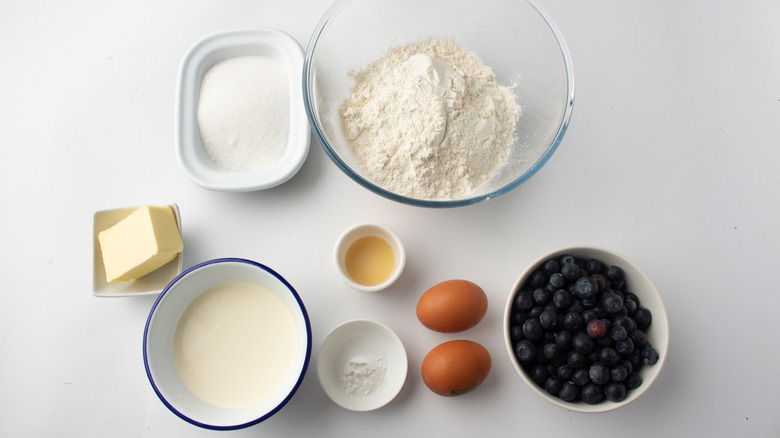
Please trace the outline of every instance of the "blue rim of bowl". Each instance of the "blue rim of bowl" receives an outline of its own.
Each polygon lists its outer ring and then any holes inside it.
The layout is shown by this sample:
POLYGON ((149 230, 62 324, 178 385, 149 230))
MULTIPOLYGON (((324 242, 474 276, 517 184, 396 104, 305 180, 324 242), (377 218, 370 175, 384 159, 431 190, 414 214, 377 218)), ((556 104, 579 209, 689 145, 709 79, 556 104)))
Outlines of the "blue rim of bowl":
POLYGON ((574 98, 574 74, 571 56, 568 47, 560 30, 547 12, 532 0, 526 0, 547 24, 558 43, 566 72, 567 94, 567 99, 564 105, 564 110, 555 137, 545 153, 532 167, 521 176, 497 190, 488 194, 475 197, 450 200, 430 200, 413 198, 393 193, 378 186, 359 175, 348 166, 328 144, 313 109, 314 105, 313 89, 309 85, 308 79, 312 76, 312 59, 320 36, 333 15, 349 0, 336 0, 326 12, 318 24, 310 39, 305 55, 302 79, 303 85, 303 94, 306 112, 313 132, 328 157, 350 178, 365 188, 379 195, 394 201, 415 206, 434 208, 448 208, 472 205, 493 199, 507 193, 516 188, 531 178, 546 164, 557 149, 567 131, 573 108, 574 98))
POLYGON ((312 348, 312 334, 310 322, 306 309, 298 293, 289 282, 272 269, 264 265, 250 260, 239 258, 219 258, 197 264, 181 273, 167 285, 157 298, 150 311, 144 328, 143 349, 143 358, 145 370, 149 381, 154 391, 163 404, 172 412, 182 419, 196 426, 213 430, 235 430, 245 428, 259 423, 267 419, 283 408, 290 400, 297 391, 301 384, 307 371, 310 360, 312 348), (256 419, 242 424, 226 426, 219 426, 203 423, 193 419, 180 412, 170 403, 166 399, 156 385, 151 373, 147 353, 147 343, 148 333, 152 318, 160 302, 174 284, 194 270, 208 265, 227 262, 245 263, 259 268, 267 272, 284 284, 294 297, 300 309, 306 325, 307 343, 305 359, 299 377, 288 395, 273 409, 256 419))

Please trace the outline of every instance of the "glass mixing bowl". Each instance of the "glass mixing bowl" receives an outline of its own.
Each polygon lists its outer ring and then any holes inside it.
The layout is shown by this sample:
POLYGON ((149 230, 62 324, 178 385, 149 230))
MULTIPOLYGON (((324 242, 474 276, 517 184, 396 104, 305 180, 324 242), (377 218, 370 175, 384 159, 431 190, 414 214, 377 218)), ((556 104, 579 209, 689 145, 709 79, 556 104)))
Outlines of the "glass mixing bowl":
POLYGON ((303 78, 305 106, 314 134, 332 161, 352 179, 371 191, 394 201, 424 207, 455 207, 479 203, 509 192, 527 180, 542 168, 556 150, 566 131, 571 116, 574 94, 574 80, 571 58, 561 33, 545 11, 531 1, 505 0, 470 1, 466 0, 338 0, 327 11, 316 28, 309 43, 304 62, 303 78), (451 38, 458 44, 476 53, 486 65, 492 68, 500 85, 512 86, 522 111, 517 124, 515 138, 506 162, 495 173, 490 180, 465 197, 448 200, 417 199, 392 192, 372 182, 356 161, 341 128, 339 107, 350 95, 355 82, 347 73, 359 71, 385 55, 389 49, 434 38, 451 38))

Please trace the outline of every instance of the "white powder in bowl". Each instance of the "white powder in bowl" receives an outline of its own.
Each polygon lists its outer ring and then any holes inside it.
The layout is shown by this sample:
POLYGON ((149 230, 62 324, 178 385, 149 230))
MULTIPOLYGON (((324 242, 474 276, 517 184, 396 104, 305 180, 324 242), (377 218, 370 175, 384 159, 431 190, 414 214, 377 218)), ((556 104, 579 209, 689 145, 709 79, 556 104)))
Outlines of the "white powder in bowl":
POLYGON ((362 356, 356 357, 350 360, 345 364, 341 380, 342 385, 346 392, 351 395, 367 395, 383 385, 386 379, 386 368, 384 364, 384 359, 380 356, 375 356, 362 356))
POLYGON ((340 107, 342 127, 357 162, 375 184, 395 193, 419 199, 448 200, 468 195, 488 180, 509 154, 520 108, 511 89, 499 85, 492 70, 482 62, 476 54, 463 48, 450 39, 433 39, 389 50, 387 55, 359 72, 352 74, 356 82, 351 95, 340 107))
POLYGON ((287 146, 290 122, 290 101, 287 76, 283 65, 277 60, 262 56, 240 56, 217 63, 206 72, 202 80, 197 112, 197 118, 203 146, 211 160, 221 169, 235 172, 256 170, 269 167, 281 158, 287 146))

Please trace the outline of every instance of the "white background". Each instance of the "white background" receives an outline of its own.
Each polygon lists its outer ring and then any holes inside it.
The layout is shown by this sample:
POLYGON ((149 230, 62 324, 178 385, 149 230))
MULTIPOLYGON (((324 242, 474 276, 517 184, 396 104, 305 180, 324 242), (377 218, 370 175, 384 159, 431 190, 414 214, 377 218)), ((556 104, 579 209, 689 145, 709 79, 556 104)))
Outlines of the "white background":
POLYGON ((778 269, 780 254, 780 4, 776 1, 540 1, 556 21, 570 46, 576 74, 576 100, 568 134, 548 165, 531 180, 505 196, 477 206, 448 210, 419 209, 387 201, 354 184, 331 163, 315 140, 303 169, 292 180, 275 189, 245 194, 210 193, 189 182, 174 159, 173 112, 177 67, 185 51, 204 35, 225 29, 268 26, 290 32, 304 47, 330 1, 34 1, 4 1, 0 7, 0 293, 0 436, 212 436, 220 433, 196 428, 172 415, 155 396, 143 371, 141 334, 153 297, 109 299, 92 297, 92 216, 96 210, 150 203, 177 202, 182 212, 185 267, 219 256, 249 257, 272 267, 294 284, 308 307, 314 334, 312 365, 298 393, 286 407, 268 421, 230 436, 475 436, 608 434, 612 436, 779 436, 780 432, 780 345, 778 269), (546 251, 577 244, 595 244, 619 251, 642 266, 660 289, 671 320, 671 345, 665 369, 649 392, 628 407, 601 416, 570 413, 544 401, 527 389, 513 370, 503 344, 501 319, 508 292, 525 265, 546 251), (375 412, 355 413, 336 406, 323 393, 315 373, 317 349, 332 327, 354 318, 377 319, 393 328, 407 346, 411 374, 395 401, 375 412), (422 358, 434 345, 454 337, 427 331, 415 318, 416 299, 431 285, 450 278, 467 278, 481 285, 489 294, 489 313, 480 325, 457 336, 485 344, 493 358, 493 369, 483 386, 460 398, 442 398, 427 390, 418 374, 422 358), (346 288, 331 267, 331 250, 338 235, 354 222, 384 221, 402 235, 408 250, 408 268, 394 288, 375 295, 346 288))

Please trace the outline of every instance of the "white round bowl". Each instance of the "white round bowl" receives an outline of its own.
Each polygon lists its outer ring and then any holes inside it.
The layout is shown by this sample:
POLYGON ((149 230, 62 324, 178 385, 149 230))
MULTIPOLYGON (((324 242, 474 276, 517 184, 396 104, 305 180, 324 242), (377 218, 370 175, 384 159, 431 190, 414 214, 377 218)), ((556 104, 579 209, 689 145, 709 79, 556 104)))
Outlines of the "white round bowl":
POLYGON ((295 290, 283 277, 264 265, 246 259, 227 258, 210 260, 192 267, 175 278, 163 291, 154 303, 146 323, 143 342, 143 357, 147 375, 153 389, 164 405, 183 420, 200 427, 217 430, 239 429, 259 423, 277 412, 289 401, 300 385, 307 369, 311 353, 311 328, 307 312, 301 299, 295 290), (174 357, 174 335, 179 321, 186 308, 205 290, 227 281, 243 281, 257 284, 273 292, 290 312, 295 327, 296 347, 292 364, 274 393, 253 405, 245 408, 233 409, 219 407, 202 400, 191 392, 178 373, 174 357))
POLYGON ((321 345, 317 365, 317 372, 321 385, 330 399, 340 406, 353 411, 369 411, 377 409, 392 401, 402 388, 406 379, 408 367, 407 355, 402 342, 392 330, 379 322, 366 320, 354 320, 336 327, 326 338, 321 345), (351 371, 359 375, 348 381, 348 373, 351 371))
POLYGON ((334 259, 336 270, 344 282, 354 289, 366 292, 376 292, 385 289, 396 281, 400 276, 405 266, 406 258, 406 254, 404 246, 400 238, 397 233, 387 226, 381 224, 371 223, 359 223, 350 227, 344 231, 337 241, 334 251, 334 259), (353 280, 347 272, 346 261, 347 252, 351 245, 361 238, 369 236, 375 236, 381 238, 389 244, 393 252, 395 262, 393 270, 386 280, 379 284, 369 286, 361 284, 353 280))
POLYGON ((614 410, 633 402, 648 390, 659 376, 668 354, 669 342, 669 325, 667 312, 658 291, 650 279, 639 266, 625 257, 610 250, 588 246, 578 246, 556 250, 544 255, 533 262, 520 276, 511 290, 505 309, 503 330, 507 351, 514 368, 529 388, 545 400, 555 405, 570 411, 585 413, 600 413, 614 410), (607 266, 615 265, 622 269, 627 290, 637 295, 642 305, 648 308, 652 313, 652 322, 646 331, 647 339, 659 354, 659 360, 653 365, 644 365, 639 371, 642 381, 641 386, 627 392, 627 396, 620 402, 605 400, 597 404, 587 404, 581 401, 567 402, 548 393, 528 376, 515 355, 510 334, 510 325, 513 302, 516 294, 535 271, 549 259, 557 259, 566 254, 585 259, 593 258, 601 261, 607 266))
POLYGON ((293 177, 302 166, 308 154, 310 143, 310 128, 303 103, 301 76, 303 60, 303 50, 294 38, 278 30, 266 28, 223 31, 208 35, 194 44, 183 57, 179 70, 175 114, 176 155, 182 169, 193 182, 206 189, 217 191, 241 192, 267 189, 279 185, 293 177), (213 65, 231 58, 251 55, 265 56, 280 62, 287 73, 290 102, 290 127, 287 147, 283 156, 270 167, 253 171, 241 172, 226 171, 214 164, 204 149, 197 119, 197 114, 201 83, 204 75, 213 65))

